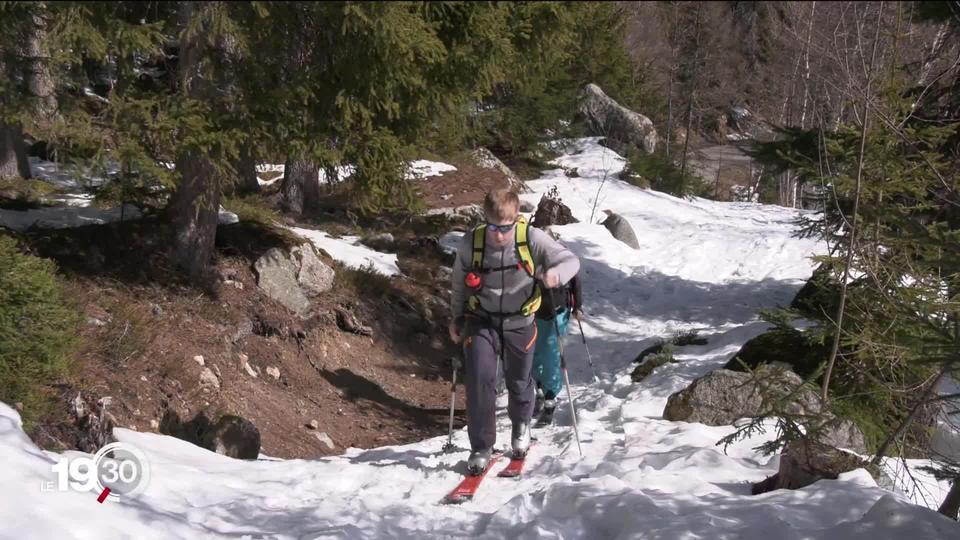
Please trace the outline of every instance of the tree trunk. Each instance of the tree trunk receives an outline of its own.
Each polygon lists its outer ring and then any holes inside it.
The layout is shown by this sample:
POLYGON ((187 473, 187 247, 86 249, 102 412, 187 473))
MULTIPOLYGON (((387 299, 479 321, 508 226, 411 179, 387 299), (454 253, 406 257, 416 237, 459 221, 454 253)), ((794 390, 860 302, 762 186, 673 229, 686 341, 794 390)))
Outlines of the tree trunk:
POLYGON ((685 178, 688 154, 688 145, 690 136, 690 132, 692 128, 692 110, 694 97, 691 92, 689 99, 687 114, 687 120, 686 131, 684 137, 684 142, 681 159, 681 167, 680 176, 683 182, 685 178))
POLYGON ((299 215, 308 215, 317 211, 319 207, 320 196, 319 173, 319 165, 315 160, 304 158, 288 158, 285 164, 284 176, 282 181, 283 205, 287 211, 299 215))
POLYGON ((36 99, 34 113, 34 120, 42 129, 49 126, 57 112, 57 101, 54 82, 50 69, 50 55, 47 49, 47 35, 46 4, 41 2, 37 4, 38 12, 33 15, 33 26, 27 44, 26 50, 28 71, 27 76, 27 83, 30 94, 36 99))
POLYGON ((938 512, 954 520, 958 520, 958 513, 960 513, 960 478, 954 480, 951 488, 938 510, 938 512))
MULTIPOLYGON (((177 269, 185 273, 190 281, 197 284, 210 284, 211 268, 221 194, 221 175, 209 152, 190 147, 180 148, 176 162, 176 167, 181 176, 180 184, 171 199, 167 210, 173 229, 173 239, 171 249, 171 261, 177 269)), ((216 75, 201 69, 201 60, 207 51, 205 41, 182 33, 180 63, 180 91, 190 98, 200 100, 212 100, 216 90, 216 75)), ((206 9, 208 5, 191 2, 179 2, 179 15, 181 28, 186 28, 192 17, 202 16, 201 10, 206 9)))
POLYGON ((27 179, 32 177, 24 143, 22 131, 19 125, 0 123, 0 178, 12 178, 19 177, 27 179))
POLYGON ((168 210, 174 230, 174 236, 172 250, 172 260, 176 267, 187 275, 191 282, 199 284, 208 283, 211 277, 211 268, 221 195, 218 173, 212 161, 204 154, 194 151, 188 151, 181 154, 176 164, 177 170, 181 175, 181 181, 169 204, 168 210))
POLYGON ((257 162, 254 154, 249 144, 241 146, 239 155, 235 165, 237 175, 236 192, 239 194, 253 194, 260 193, 261 187, 258 180, 256 168, 257 162))

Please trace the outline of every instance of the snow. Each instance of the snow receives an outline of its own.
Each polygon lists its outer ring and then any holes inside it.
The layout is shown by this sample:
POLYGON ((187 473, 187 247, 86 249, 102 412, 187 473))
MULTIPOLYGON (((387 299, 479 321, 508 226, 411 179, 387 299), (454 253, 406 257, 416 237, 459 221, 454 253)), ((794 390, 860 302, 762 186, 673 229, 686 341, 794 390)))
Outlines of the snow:
POLYGON ((463 237, 465 233, 456 231, 447 233, 440 237, 439 242, 441 249, 448 254, 455 254, 458 250, 463 237))
MULTIPOLYGON (((420 159, 409 162, 409 169, 406 175, 407 180, 418 180, 433 176, 438 176, 450 171, 457 170, 455 166, 444 163, 420 159)), ((262 164, 257 166, 258 180, 261 186, 270 185, 281 179, 285 168, 284 164, 262 164), (265 175, 269 172, 277 175, 268 180, 265 175)), ((338 177, 342 179, 350 176, 355 172, 355 167, 347 165, 338 167, 338 177)), ((325 171, 321 168, 319 171, 320 185, 327 184, 325 171)))
MULTIPOLYGON (((573 438, 569 405, 563 400, 554 425, 540 430, 522 479, 486 478, 475 500, 456 506, 439 505, 440 499, 460 480, 468 443, 465 429, 455 431, 456 453, 439 453, 446 437, 372 450, 346 449, 343 455, 312 460, 234 461, 165 436, 116 428, 115 437, 144 451, 151 465, 152 481, 139 498, 96 504, 94 493, 40 491, 41 482, 55 479, 50 467, 58 455, 40 451, 23 434, 14 411, 0 403, 0 483, 7 491, 0 509, 0 537, 87 538, 464 538, 759 539, 892 540, 909 536, 933 540, 959 537, 960 525, 910 501, 907 495, 883 489, 862 469, 794 491, 782 490, 751 497, 749 484, 776 472, 780 458, 758 454, 754 447, 773 437, 772 431, 731 445, 726 452, 715 443, 736 428, 664 420, 661 415, 668 395, 725 362, 748 340, 769 327, 756 316, 759 310, 788 303, 815 267, 808 256, 825 251, 820 242, 792 238, 797 211, 751 203, 719 203, 699 199, 683 200, 628 185, 610 176, 623 160, 591 139, 582 139, 555 162, 559 168, 528 184, 537 192, 522 196, 534 202, 554 184, 581 223, 554 228, 563 242, 582 257, 586 312, 583 330, 602 381, 594 384, 576 324, 565 343, 584 456, 580 456, 573 438), (663 366, 641 383, 630 382, 633 356, 654 340, 688 328, 697 328, 709 344, 677 348, 675 356, 680 362, 663 366), (628 249, 591 218, 600 183, 598 210, 610 209, 625 217, 637 233, 641 249, 628 249), (566 178, 561 167, 578 166, 580 178, 566 178)), ((334 239, 322 232, 294 228, 338 259, 355 266, 371 262, 395 268, 395 256, 375 253, 350 238, 334 239)), ((500 410, 499 444, 508 444, 509 421, 500 410)), ((451 245, 458 236, 450 234, 442 244, 451 245)))
POLYGON ((400 275, 401 271, 397 265, 397 255, 379 252, 360 244, 360 237, 350 236, 344 236, 340 238, 334 238, 322 231, 295 227, 286 227, 291 231, 311 241, 316 247, 324 250, 334 259, 350 268, 369 268, 379 273, 389 276, 400 275))
POLYGON ((421 179, 432 176, 438 176, 442 175, 446 172, 457 170, 455 166, 449 164, 420 159, 411 162, 409 171, 406 176, 408 180, 412 180, 421 179))

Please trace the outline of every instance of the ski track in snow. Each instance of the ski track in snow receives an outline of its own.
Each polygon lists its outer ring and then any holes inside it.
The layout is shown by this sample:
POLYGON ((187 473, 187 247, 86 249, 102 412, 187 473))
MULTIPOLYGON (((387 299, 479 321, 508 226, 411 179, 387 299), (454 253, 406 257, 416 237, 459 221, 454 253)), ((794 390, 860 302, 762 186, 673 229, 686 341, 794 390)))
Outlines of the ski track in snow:
MULTIPOLYGON (((234 461, 169 437, 117 428, 116 437, 145 451, 154 472, 149 487, 139 498, 96 505, 95 493, 42 493, 40 483, 56 478, 49 468, 58 455, 38 450, 20 430, 16 412, 0 403, 0 482, 8 489, 0 510, 1 538, 568 538, 867 539, 959 537, 960 526, 887 490, 880 489, 863 469, 798 490, 749 496, 750 485, 777 471, 778 456, 763 456, 752 448, 773 436, 768 434, 734 444, 725 452, 714 443, 735 428, 666 421, 660 417, 668 396, 728 360, 744 342, 768 328, 757 316, 759 310, 787 304, 814 269, 809 256, 824 249, 817 241, 791 238, 797 211, 758 204, 684 200, 637 188, 613 179, 624 161, 592 139, 581 139, 555 163, 560 167, 578 167, 579 178, 569 178, 559 168, 528 184, 537 192, 522 197, 534 203, 554 184, 581 223, 555 228, 562 240, 582 258, 586 315, 584 330, 601 382, 593 383, 577 326, 572 324, 565 344, 584 455, 579 457, 565 398, 552 426, 535 431, 540 443, 531 451, 522 479, 495 478, 503 460, 483 483, 474 501, 448 507, 438 503, 461 479, 468 446, 465 429, 455 432, 456 453, 440 454, 446 436, 409 445, 368 450, 348 449, 343 455, 314 460, 234 461), (630 382, 631 360, 656 338, 696 328, 710 343, 679 348, 675 355, 681 362, 661 367, 639 385, 630 382), (634 251, 612 238, 601 224, 603 208, 622 214, 634 227, 642 248, 634 251), (606 175, 595 218, 590 220, 598 187, 606 175)), ((499 445, 508 444, 509 422, 500 410, 499 445)))

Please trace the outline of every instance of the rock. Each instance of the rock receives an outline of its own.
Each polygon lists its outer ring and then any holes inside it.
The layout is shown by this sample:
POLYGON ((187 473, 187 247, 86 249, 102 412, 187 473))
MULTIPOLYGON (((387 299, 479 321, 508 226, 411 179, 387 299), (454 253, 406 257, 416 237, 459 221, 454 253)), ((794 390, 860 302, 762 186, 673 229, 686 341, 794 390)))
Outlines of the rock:
POLYGON ((430 216, 437 215, 445 215, 451 225, 461 225, 465 227, 469 227, 481 223, 486 219, 481 205, 473 204, 452 208, 439 208, 427 210, 426 215, 430 216))
POLYGON ((258 275, 258 285, 268 296, 302 317, 307 315, 310 306, 309 300, 299 285, 297 278, 299 269, 289 255, 279 248, 271 248, 255 262, 254 267, 258 275))
POLYGON ((435 278, 445 284, 449 284, 452 279, 452 268, 445 266, 440 266, 435 269, 435 278))
POLYGON ((208 367, 205 367, 201 373, 200 378, 200 384, 204 391, 220 391, 220 381, 212 370, 208 367))
POLYGON ((314 419, 309 422, 307 426, 309 428, 313 430, 318 430, 319 428, 319 423, 318 421, 314 419))
POLYGON ((656 369, 668 363, 674 363, 678 361, 673 356, 669 349, 658 352, 647 358, 631 372, 631 380, 634 382, 640 382, 652 373, 656 369))
POLYGON ((274 378, 275 380, 279 380, 280 376, 280 369, 274 366, 270 366, 266 368, 266 373, 270 376, 274 378))
POLYGON ((164 414, 159 424, 160 433, 176 437, 216 453, 237 459, 258 459, 261 441, 260 432, 250 420, 234 415, 224 415, 214 422, 204 412, 200 412, 190 421, 182 422, 175 411, 168 409, 164 414))
POLYGON ((243 361, 243 367, 248 374, 253 378, 257 378, 258 376, 257 372, 251 367, 249 363, 245 361, 244 363, 243 361))
POLYGON ((150 422, 150 427, 155 430, 159 429, 159 421, 155 419, 152 419, 150 422))
POLYGON ((496 169, 503 173, 512 189, 518 193, 527 193, 532 191, 521 181, 517 175, 491 152, 487 148, 480 147, 473 151, 472 156, 475 161, 480 168, 496 169))
POLYGON ((536 208, 533 204, 525 200, 520 201, 519 211, 526 213, 535 212, 536 208))
POLYGON ((238 216, 234 213, 226 210, 221 207, 218 216, 218 225, 229 225, 238 223, 240 221, 238 216))
POLYGON ((641 352, 633 361, 633 363, 643 363, 647 356, 654 354, 658 354, 662 351, 666 344, 663 340, 658 340, 658 342, 648 347, 641 352))
POLYGON ((761 365, 779 362, 789 365, 792 370, 805 379, 814 373, 829 354, 829 341, 824 344, 817 344, 810 341, 799 330, 778 328, 760 335, 746 342, 742 347, 723 368, 735 371, 744 371, 744 364, 751 370, 761 365))
POLYGON ((148 380, 146 376, 141 375, 140 380, 143 382, 148 382, 148 380))
MULTIPOLYGON (((757 381, 749 374, 722 369, 716 370, 694 381, 689 387, 669 396, 663 415, 665 420, 695 422, 715 426, 730 425, 740 418, 753 418, 765 413, 765 405, 772 399, 779 399, 792 392, 803 383, 802 379, 791 371, 773 367, 764 367, 759 370, 757 381)), ((804 387, 798 391, 793 402, 788 405, 786 412, 793 414, 819 414, 823 407, 818 395, 811 389, 804 387)))
POLYGON ((107 323, 97 318, 91 317, 87 319, 87 324, 94 326, 101 327, 106 326, 107 323))
POLYGON ((639 249, 640 247, 636 236, 628 221, 621 216, 609 210, 604 210, 608 217, 601 223, 607 228, 616 239, 624 243, 634 249, 639 249))
POLYGON ((324 432, 320 432, 313 435, 323 444, 330 450, 334 450, 335 446, 331 438, 324 432))
POLYGON ((827 421, 815 438, 818 443, 827 445, 835 448, 847 450, 855 452, 859 454, 867 454, 868 450, 865 437, 860 428, 852 421, 848 419, 836 417, 831 413, 827 413, 827 421))
POLYGON ((840 474, 860 468, 866 468, 876 477, 877 470, 853 454, 840 450, 819 442, 803 439, 788 443, 781 454, 778 473, 752 486, 751 492, 755 495, 779 489, 798 489, 808 486, 821 479, 837 479, 840 474))
POLYGON ((154 316, 159 317, 163 316, 163 311, 161 307, 159 305, 155 304, 151 304, 150 306, 151 312, 154 316))
POLYGON ((204 366, 205 362, 203 356, 199 355, 193 356, 193 360, 199 364, 200 366, 204 366))
POLYGON ((97 400, 91 406, 79 392, 70 402, 70 418, 76 429, 76 438, 72 445, 75 448, 88 453, 94 453, 106 444, 113 441, 113 430, 118 424, 116 419, 107 410, 112 401, 108 396, 97 400))
POLYGON ((380 251, 391 251, 395 249, 396 242, 394 236, 390 233, 380 233, 368 237, 363 240, 362 243, 373 249, 380 251))
POLYGON ((266 294, 292 311, 302 317, 307 317, 310 307, 309 298, 325 293, 332 288, 335 275, 334 270, 322 262, 318 257, 312 244, 306 243, 292 248, 288 254, 279 248, 271 248, 255 262, 254 267, 258 275, 258 284, 266 294))
POLYGON ((572 212, 558 197, 552 197, 548 194, 541 197, 531 224, 540 229, 545 229, 550 226, 555 225, 565 225, 573 223, 579 223, 577 219, 573 217, 572 212))
POLYGON ((622 106, 604 93, 600 87, 594 84, 588 84, 581 93, 579 111, 586 118, 591 129, 594 134, 611 138, 629 147, 637 148, 649 154, 655 152, 657 141, 657 134, 652 122, 646 117, 622 106))
POLYGON ((253 323, 249 318, 244 318, 237 326, 235 331, 230 338, 230 342, 235 344, 247 337, 253 334, 253 323))
POLYGON ((297 281, 304 288, 307 295, 313 297, 326 293, 332 289, 335 276, 335 271, 320 260, 315 247, 311 243, 306 243, 291 249, 293 256, 298 258, 299 264, 299 270, 297 274, 297 281))
POLYGON ((370 336, 372 335, 372 330, 371 328, 360 323, 355 316, 340 308, 336 308, 336 319, 338 327, 342 330, 359 335, 370 336))
POLYGON ((261 446, 261 437, 259 431, 252 422, 242 417, 231 415, 224 415, 203 437, 204 447, 219 454, 238 459, 254 460, 258 458, 261 446))

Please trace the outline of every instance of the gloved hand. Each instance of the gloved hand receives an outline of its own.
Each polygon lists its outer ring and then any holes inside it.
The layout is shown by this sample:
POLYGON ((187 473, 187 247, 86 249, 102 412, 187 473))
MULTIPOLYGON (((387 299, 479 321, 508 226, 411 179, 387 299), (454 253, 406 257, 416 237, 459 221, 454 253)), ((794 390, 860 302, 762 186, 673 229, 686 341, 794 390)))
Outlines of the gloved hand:
POLYGON ((459 355, 455 355, 450 358, 451 365, 453 370, 460 371, 463 365, 462 357, 459 355))
POLYGON ((544 271, 538 270, 535 275, 535 279, 539 280, 547 289, 555 289, 561 285, 559 274, 555 269, 551 268, 544 271))

